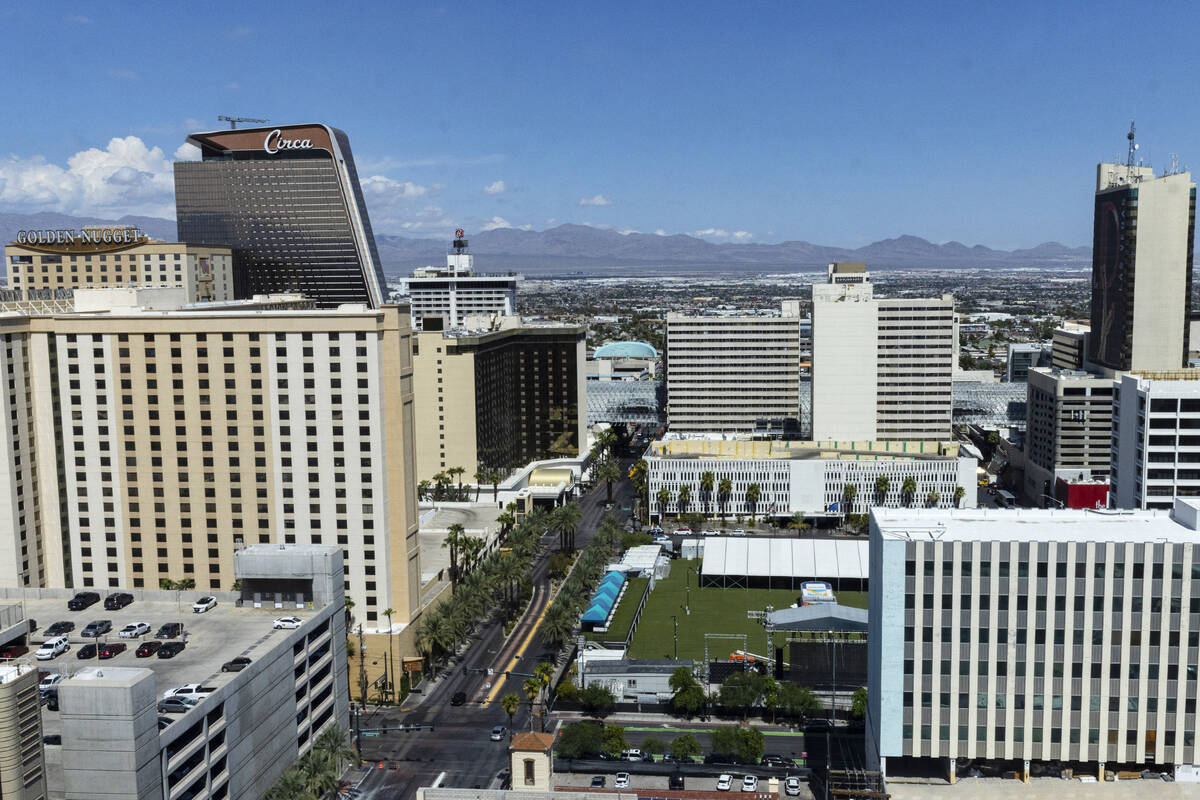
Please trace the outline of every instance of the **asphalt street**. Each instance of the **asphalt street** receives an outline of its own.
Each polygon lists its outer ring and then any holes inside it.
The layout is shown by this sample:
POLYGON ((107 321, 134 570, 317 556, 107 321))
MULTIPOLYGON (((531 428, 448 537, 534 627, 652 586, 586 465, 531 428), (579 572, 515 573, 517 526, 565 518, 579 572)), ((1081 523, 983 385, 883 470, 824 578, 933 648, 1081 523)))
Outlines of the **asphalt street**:
MULTIPOLYGON (((530 606, 506 642, 499 619, 482 626, 464 651, 445 665, 436 680, 424 682, 421 693, 411 695, 403 707, 362 713, 357 724, 369 733, 360 740, 365 761, 376 765, 359 785, 359 797, 368 800, 404 800, 415 797, 417 787, 431 785, 440 778, 440 785, 474 788, 492 787, 507 764, 507 741, 494 742, 488 737, 493 726, 508 725, 508 718, 500 704, 500 698, 511 692, 525 699, 520 686, 539 663, 552 659, 537 629, 549 600, 550 584, 545 555, 558 545, 556 534, 543 538, 544 554, 533 566, 534 596, 530 606), (418 730, 371 733, 369 729, 397 727, 405 725, 432 726, 418 730), (450 699, 460 691, 465 693, 468 701, 462 706, 450 706, 450 699)), ((583 513, 576 539, 576 548, 586 547, 606 512, 607 488, 601 483, 578 501, 583 513)), ((629 480, 614 486, 614 506, 611 513, 622 523, 630 514, 620 509, 632 503, 634 492, 629 480)), ((524 703, 513 719, 514 730, 529 730, 529 705, 524 703)))

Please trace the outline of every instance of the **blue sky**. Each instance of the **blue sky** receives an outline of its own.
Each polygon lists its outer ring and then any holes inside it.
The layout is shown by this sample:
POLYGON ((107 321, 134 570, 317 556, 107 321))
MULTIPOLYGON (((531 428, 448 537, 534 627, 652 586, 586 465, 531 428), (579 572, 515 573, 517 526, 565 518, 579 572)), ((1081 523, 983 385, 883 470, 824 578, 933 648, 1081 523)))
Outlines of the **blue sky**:
POLYGON ((1173 151, 1200 168, 1195 7, 1149 3, 562 3, 337 3, 296 1, 284 3, 21 3, 0 10, 0 42, 7 79, 0 83, 0 211, 172 215, 170 164, 189 131, 219 128, 218 113, 269 118, 273 123, 326 122, 348 131, 377 232, 442 238, 455 227, 547 227, 570 221, 627 230, 699 233, 711 241, 809 241, 851 247, 902 234, 1014 249, 1053 239, 1071 245, 1090 244, 1095 163, 1123 154, 1128 122, 1136 117, 1143 157, 1160 169, 1173 151))

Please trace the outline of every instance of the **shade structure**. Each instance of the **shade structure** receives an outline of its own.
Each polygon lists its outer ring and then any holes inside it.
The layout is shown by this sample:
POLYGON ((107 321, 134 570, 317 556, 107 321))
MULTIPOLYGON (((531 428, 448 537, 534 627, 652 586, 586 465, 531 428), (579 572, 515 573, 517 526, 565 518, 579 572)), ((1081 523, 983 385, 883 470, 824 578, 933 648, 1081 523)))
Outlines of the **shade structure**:
POLYGON ((608 619, 619 597, 626 577, 621 572, 611 571, 602 578, 591 600, 587 609, 581 617, 581 623, 588 624, 594 626, 603 625, 608 619))
POLYGON ((744 537, 708 537, 700 570, 705 586, 768 586, 780 588, 798 588, 803 580, 821 579, 835 582, 835 588, 864 588, 869 569, 869 543, 865 540, 842 538, 794 539, 744 537))

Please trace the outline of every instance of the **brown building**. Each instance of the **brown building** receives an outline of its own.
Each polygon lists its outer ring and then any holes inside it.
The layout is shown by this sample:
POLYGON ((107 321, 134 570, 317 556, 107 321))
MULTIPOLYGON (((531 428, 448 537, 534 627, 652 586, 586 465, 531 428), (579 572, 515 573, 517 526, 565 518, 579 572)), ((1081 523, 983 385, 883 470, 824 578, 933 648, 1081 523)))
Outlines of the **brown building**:
POLYGON ((541 458, 577 455, 586 442, 585 329, 576 325, 521 325, 519 317, 496 317, 497 322, 487 329, 432 331, 427 329, 414 338, 414 382, 417 438, 416 445, 418 480, 429 480, 446 468, 463 467, 468 481, 479 470, 508 470, 541 458))
POLYGON ((0 301, 17 310, 23 301, 62 301, 61 309, 70 309, 72 290, 81 288, 127 287, 183 288, 186 293, 186 302, 225 301, 233 298, 232 251, 227 247, 150 240, 135 228, 85 228, 78 230, 46 230, 20 231, 17 240, 5 247, 9 290, 0 294, 0 301))
POLYGON ((162 579, 194 579, 198 590, 231 590, 235 549, 258 543, 332 544, 343 547, 347 592, 368 632, 384 624, 383 608, 394 608, 393 622, 406 624, 417 610, 420 572, 416 537, 412 373, 408 308, 394 306, 324 310, 263 310, 235 303, 197 310, 153 311, 125 307, 102 313, 0 314, 0 369, 8 381, 0 395, 0 411, 12 426, 0 442, 0 481, 9 490, 0 494, 0 585, 89 588, 156 588, 162 579))

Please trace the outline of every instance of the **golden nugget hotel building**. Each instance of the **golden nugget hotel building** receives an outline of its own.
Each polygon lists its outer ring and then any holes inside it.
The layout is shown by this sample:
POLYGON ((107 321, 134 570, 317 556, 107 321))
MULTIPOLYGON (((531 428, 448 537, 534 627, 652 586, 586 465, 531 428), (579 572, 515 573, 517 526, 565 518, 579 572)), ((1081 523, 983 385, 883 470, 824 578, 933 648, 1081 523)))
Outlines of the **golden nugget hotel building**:
POLYGON ((346 593, 368 633, 387 628, 382 609, 392 608, 395 623, 406 624, 417 610, 420 577, 414 480, 411 335, 408 307, 351 305, 319 310, 277 309, 259 299, 186 306, 182 289, 76 289, 75 300, 87 313, 0 313, 0 413, 6 422, 0 450, 0 586, 157 589, 161 579, 194 579, 197 591, 233 589, 234 552, 247 545, 269 543, 337 545, 344 551, 346 593))
POLYGON ((233 300, 232 250, 228 247, 158 241, 150 238, 135 227, 85 227, 79 230, 67 229, 22 230, 5 249, 9 290, 0 293, 0 308, 7 310, 70 310, 73 289, 130 286, 183 288, 188 303, 233 300))

